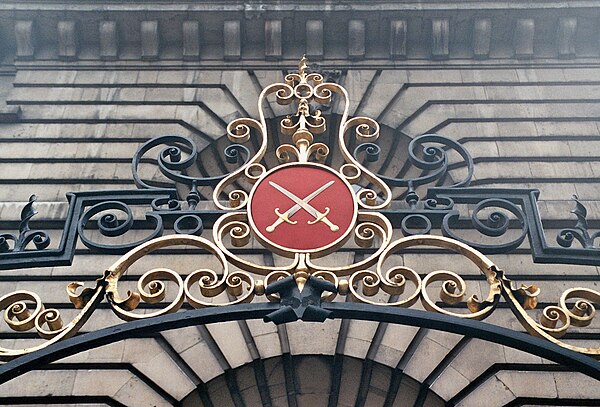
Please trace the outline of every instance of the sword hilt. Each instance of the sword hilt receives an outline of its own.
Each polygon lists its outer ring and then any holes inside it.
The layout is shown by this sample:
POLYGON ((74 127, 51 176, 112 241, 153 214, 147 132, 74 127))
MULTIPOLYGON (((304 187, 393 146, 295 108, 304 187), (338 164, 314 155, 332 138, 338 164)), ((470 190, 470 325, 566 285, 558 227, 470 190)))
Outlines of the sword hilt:
POLYGON ((288 223, 293 225, 297 223, 297 221, 293 221, 289 219, 289 215, 288 212, 290 211, 283 213, 283 214, 279 212, 279 207, 274 210, 278 217, 272 225, 267 226, 265 230, 270 233, 274 231, 277 226, 284 222, 288 223))
POLYGON ((330 207, 326 207, 324 212, 319 215, 316 219, 312 221, 308 221, 308 223, 312 225, 315 224, 320 221, 324 223, 329 227, 331 231, 335 232, 339 230, 339 226, 336 225, 331 222, 327 217, 330 211, 330 207))

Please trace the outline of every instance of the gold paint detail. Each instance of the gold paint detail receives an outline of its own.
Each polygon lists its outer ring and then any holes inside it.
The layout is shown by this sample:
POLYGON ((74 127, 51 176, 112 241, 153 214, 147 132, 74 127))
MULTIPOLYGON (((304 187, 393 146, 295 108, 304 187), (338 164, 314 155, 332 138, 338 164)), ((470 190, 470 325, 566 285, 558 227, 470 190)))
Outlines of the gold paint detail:
MULTIPOLYGON (((95 288, 84 287, 80 282, 67 285, 67 295, 76 308, 82 310, 68 324, 64 324, 58 310, 45 308, 40 297, 34 292, 19 290, 0 298, 0 310, 4 311, 4 322, 15 331, 35 330, 46 341, 36 346, 22 349, 0 348, 0 360, 5 361, 39 350, 76 334, 98 306, 105 294, 108 302, 117 316, 125 321, 150 318, 178 311, 186 300, 194 308, 230 305, 251 302, 256 295, 264 295, 267 286, 292 275, 301 291, 309 278, 321 278, 337 286, 338 293, 324 292, 321 301, 333 301, 338 295, 349 296, 350 300, 384 306, 411 307, 419 301, 426 310, 456 317, 479 320, 486 318, 495 310, 501 296, 505 298, 514 314, 529 333, 568 349, 600 359, 600 348, 574 346, 559 339, 571 326, 584 327, 590 324, 596 313, 594 304, 600 304, 600 292, 585 288, 570 288, 562 294, 557 305, 545 307, 537 323, 526 311, 536 308, 540 288, 532 285, 516 287, 487 257, 467 245, 447 237, 428 235, 417 235, 391 241, 391 226, 386 218, 377 213, 360 213, 355 232, 358 241, 365 245, 381 240, 382 244, 373 256, 355 264, 333 268, 318 266, 311 261, 310 254, 298 252, 287 266, 281 267, 257 265, 234 256, 227 248, 223 238, 228 235, 232 242, 249 244, 246 238, 249 228, 245 211, 225 214, 215 225, 215 243, 200 237, 188 235, 170 235, 151 240, 130 251, 113 264, 97 282, 95 288), (455 272, 444 270, 433 271, 422 277, 414 270, 405 266, 386 266, 392 256, 414 246, 432 246, 449 250, 465 257, 478 267, 489 288, 487 297, 481 300, 475 294, 467 298, 467 283, 455 272), (124 296, 119 293, 119 279, 140 259, 160 249, 179 245, 193 246, 204 250, 216 258, 221 270, 202 268, 189 273, 185 279, 178 273, 167 268, 155 268, 142 274, 137 283, 137 290, 124 296), (134 312, 141 302, 162 305, 159 310, 149 313, 134 312), (439 302, 456 306, 466 299, 466 311, 440 307, 439 302), (257 272, 266 276, 261 280, 255 280, 248 271, 257 272), (237 265, 244 270, 229 272, 229 263, 237 265), (432 286, 438 286, 437 301, 432 296, 432 286), (167 284, 177 288, 167 296, 167 284), (376 271, 366 269, 376 264, 376 271), (389 300, 380 296, 384 292, 389 300), (230 257, 236 261, 226 261, 230 257)), ((266 296, 269 301, 276 302, 280 300, 278 293, 266 296)))
MULTIPOLYGON (((107 298, 117 316, 125 320, 143 319, 175 312, 180 309, 185 300, 195 308, 230 305, 251 301, 254 295, 255 281, 248 273, 238 271, 229 272, 228 263, 222 251, 212 242, 200 237, 188 235, 171 235, 154 239, 145 243, 130 251, 109 268, 107 298), (124 299, 120 294, 118 288, 118 282, 121 276, 139 259, 161 248, 181 245, 188 245, 204 250, 216 258, 220 266, 220 270, 216 271, 212 269, 202 268, 191 272, 184 280, 177 272, 166 268, 155 268, 143 274, 138 281, 138 292, 128 292, 124 299), (156 303, 164 303, 166 291, 166 282, 169 282, 176 287, 174 296, 159 310, 149 313, 137 313, 133 312, 138 306, 141 300, 151 304, 156 303), (222 302, 211 301, 225 290, 232 300, 222 302), (197 287, 202 299, 193 291, 197 287)), ((244 240, 244 231, 240 231, 234 238, 244 240)))
MULTIPOLYGON (((320 212, 309 203, 309 201, 317 196, 336 181, 332 180, 311 193, 306 198, 302 199, 297 196, 283 187, 271 181, 268 183, 296 204, 283 214, 279 213, 277 207, 275 212, 278 217, 284 221, 291 224, 295 224, 298 222, 293 222, 289 220, 289 216, 293 215, 299 208, 303 209, 316 219, 307 223, 311 225, 319 222, 323 222, 329 227, 331 231, 335 232, 339 230, 339 226, 332 223, 327 217, 330 211, 330 207, 326 207, 323 213, 320 212)), ((272 232, 275 228, 275 223, 266 228, 267 232, 272 232)))
POLYGON ((410 307, 416 303, 419 299, 426 310, 456 317, 480 320, 490 315, 495 308, 500 298, 500 282, 496 274, 494 264, 485 256, 464 244, 446 237, 429 235, 416 235, 396 240, 387 246, 378 258, 376 271, 362 270, 350 275, 348 287, 352 300, 378 305, 410 307), (422 279, 418 273, 409 267, 401 266, 385 267, 386 261, 393 255, 403 250, 415 246, 432 246, 447 249, 465 257, 475 264, 480 270, 489 286, 489 292, 487 298, 482 301, 474 294, 467 301, 467 313, 454 312, 436 305, 436 301, 432 299, 427 288, 435 282, 441 282, 439 299, 446 304, 453 305, 462 301, 466 292, 466 283, 459 275, 453 272, 444 270, 435 271, 428 274, 422 279), (375 301, 369 298, 377 295, 381 290, 391 296, 389 302, 375 301), (410 282, 410 292, 403 296, 407 287, 407 282, 410 282))
MULTIPOLYGON (((227 136, 232 143, 247 143, 255 136, 261 137, 255 152, 245 164, 222 179, 213 190, 213 202, 218 209, 228 211, 213 224, 212 241, 192 235, 173 235, 156 238, 142 244, 121 257, 98 279, 93 289, 75 281, 67 286, 67 296, 79 313, 66 325, 58 310, 45 308, 40 296, 30 291, 19 290, 0 297, 0 306, 4 322, 10 329, 20 332, 34 329, 45 342, 25 349, 0 348, 0 361, 6 361, 39 350, 76 334, 90 317, 105 296, 115 315, 126 321, 144 319, 177 312, 186 301, 194 308, 230 305, 251 302, 256 295, 265 295, 270 284, 292 276, 301 291, 311 277, 323 279, 335 285, 338 293, 324 292, 321 301, 332 301, 339 295, 354 301, 383 306, 411 307, 420 301, 426 310, 460 318, 480 320, 490 316, 503 296, 518 320, 529 333, 565 348, 600 359, 600 347, 579 347, 559 340, 572 327, 587 327, 596 315, 595 304, 600 304, 600 292, 585 288, 570 288, 561 295, 558 304, 546 307, 537 321, 527 312, 536 309, 540 289, 534 285, 515 287, 500 269, 485 256, 467 245, 445 236, 418 235, 392 240, 393 229, 389 219, 374 210, 386 208, 392 200, 391 190, 385 183, 354 158, 347 145, 347 138, 354 137, 358 143, 377 141, 381 129, 375 120, 365 117, 349 118, 349 97, 346 89, 335 83, 325 83, 321 74, 308 73, 308 61, 303 57, 298 66, 298 73, 287 74, 283 82, 267 86, 260 94, 258 100, 259 119, 237 118, 227 125, 227 136), (311 250, 293 251, 271 242, 257 230, 248 207, 257 185, 274 170, 297 164, 319 167, 334 173, 352 192, 355 206, 351 226, 334 242, 327 246, 311 250), (470 260, 479 270, 488 288, 487 296, 481 299, 475 294, 467 297, 467 283, 459 274, 448 270, 437 270, 422 276, 410 267, 388 264, 394 255, 415 246, 432 246, 449 250, 470 260), (137 261, 160 249, 180 245, 192 246, 213 256, 219 264, 218 270, 199 268, 183 277, 179 272, 163 267, 154 268, 142 274, 134 291, 128 291, 124 296, 119 290, 120 279, 137 261), (268 96, 274 94, 279 105, 296 104, 296 113, 280 121, 280 132, 294 144, 283 144, 275 151, 281 165, 268 171, 261 163, 267 150, 268 134, 263 106, 268 96), (322 164, 330 153, 328 146, 313 139, 326 130, 326 121, 317 106, 330 104, 334 93, 342 98, 343 110, 337 140, 345 162, 337 172, 322 164), (319 263, 319 258, 334 252, 346 244, 352 235, 356 246, 373 249, 373 253, 360 261, 333 266, 319 263), (253 263, 232 249, 254 245, 254 240, 287 259, 287 264, 272 266, 253 263), (141 302, 160 306, 148 313, 136 312, 141 302), (236 185, 255 185, 249 193, 236 185), (241 270, 230 271, 231 264, 241 270), (466 309, 457 309, 464 301, 466 309), (454 307, 441 307, 440 302, 454 307)), ((326 217, 335 207, 319 212, 309 202, 326 188, 326 184, 302 199, 276 184, 270 184, 288 197, 294 205, 285 210, 276 208, 274 222, 267 229, 267 234, 284 222, 294 224, 292 217, 298 210, 305 210, 315 218, 308 223, 324 222, 333 232, 340 229, 326 217)), ((280 302, 279 294, 268 294, 267 301, 280 302)))
POLYGON ((579 327, 584 327, 590 324, 596 313, 595 305, 600 304, 600 292, 591 289, 579 287, 565 290, 562 294, 557 305, 545 307, 540 314, 539 322, 530 316, 527 310, 534 309, 537 304, 537 300, 532 301, 527 297, 537 297, 539 290, 536 286, 523 286, 516 289, 508 278, 502 277, 502 293, 512 311, 523 326, 531 335, 547 340, 564 348, 596 358, 600 360, 600 347, 580 347, 560 340, 572 326, 579 327), (570 300, 576 300, 570 307, 566 302, 570 300))
POLYGON ((231 173, 218 183, 213 192, 213 202, 218 209, 227 210, 243 210, 249 201, 248 191, 234 187, 235 182, 243 177, 251 184, 256 182, 261 176, 250 175, 248 169, 259 165, 267 150, 269 136, 265 116, 264 105, 268 96, 274 94, 276 101, 279 105, 295 104, 296 112, 281 119, 279 128, 281 135, 290 137, 292 144, 286 143, 277 147, 276 156, 280 163, 296 162, 301 163, 314 162, 323 163, 330 153, 329 147, 321 142, 314 142, 315 136, 326 132, 326 120, 318 106, 331 104, 333 95, 339 95, 342 100, 343 112, 338 132, 338 143, 345 163, 341 171, 343 177, 348 177, 348 169, 353 168, 354 175, 347 180, 352 183, 363 181, 374 188, 361 188, 356 194, 360 208, 373 210, 385 208, 390 204, 392 197, 390 188, 372 172, 354 158, 347 146, 347 137, 351 132, 359 143, 376 141, 379 136, 380 128, 376 121, 367 117, 359 117, 349 118, 349 95, 345 88, 335 83, 326 83, 321 73, 308 73, 308 61, 304 56, 299 63, 297 73, 291 73, 285 76, 284 82, 272 84, 263 89, 258 98, 259 119, 239 118, 232 121, 227 127, 227 133, 229 140, 235 143, 246 143, 255 136, 260 138, 259 146, 253 156, 241 167, 231 173), (227 204, 223 198, 227 196, 227 204))
POLYGON ((0 311, 4 310, 4 322, 12 329, 16 331, 25 331, 35 328, 39 336, 46 341, 41 344, 21 349, 8 349, 0 346, 0 361, 8 361, 23 355, 37 351, 60 341, 71 337, 76 334, 87 321, 104 297, 107 272, 104 277, 97 280, 96 288, 85 288, 77 295, 77 290, 83 285, 79 283, 72 283, 67 286, 67 295, 76 308, 81 310, 69 323, 65 325, 57 309, 45 309, 41 299, 36 293, 24 290, 15 291, 0 298, 0 311))
MULTIPOLYGON (((252 215, 252 211, 241 212, 237 214, 245 214, 244 227, 250 227, 256 240, 264 246, 269 248, 273 253, 290 258, 295 257, 299 254, 306 254, 308 268, 313 271, 319 268, 311 266, 311 259, 322 257, 335 252, 347 242, 359 216, 358 203, 351 186, 340 173, 320 163, 306 163, 299 165, 313 167, 333 173, 338 178, 323 185, 302 199, 274 182, 269 182, 270 186, 276 189, 290 199, 295 204, 282 213, 280 208, 274 213, 275 217, 273 223, 265 228, 266 233, 262 233, 255 224, 252 215), (334 232, 339 232, 339 237, 333 242, 326 246, 303 250, 286 248, 271 241, 268 235, 284 222, 295 222, 289 218, 301 209, 306 211, 315 218, 307 223, 312 224, 322 221, 334 232), (341 182, 347 187, 352 196, 354 208, 352 218, 347 229, 340 231, 339 226, 332 223, 327 217, 332 209, 327 208, 322 213, 308 203, 335 182, 341 182)), ((252 266, 248 269, 238 263, 238 258, 231 258, 230 255, 236 257, 221 244, 222 249, 226 250, 226 257, 235 265, 247 271, 256 272, 260 269, 252 266)), ((213 227, 213 233, 214 239, 217 244, 222 240, 220 229, 226 224, 221 222, 222 216, 213 227)), ((289 163, 280 165, 264 174, 263 179, 274 172, 286 167, 298 166, 298 163, 289 163)), ((251 191, 250 197, 251 202, 258 186, 258 182, 251 191)), ((388 221, 389 227, 389 236, 391 236, 391 225, 388 221)))

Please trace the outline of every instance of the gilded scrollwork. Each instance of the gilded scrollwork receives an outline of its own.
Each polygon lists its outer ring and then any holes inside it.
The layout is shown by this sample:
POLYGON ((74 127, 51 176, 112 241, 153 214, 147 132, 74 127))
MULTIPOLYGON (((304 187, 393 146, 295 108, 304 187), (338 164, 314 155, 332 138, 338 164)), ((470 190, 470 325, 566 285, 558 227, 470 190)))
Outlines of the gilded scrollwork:
POLYGON ((346 143, 346 136, 354 128, 354 136, 358 142, 366 142, 372 144, 379 136, 380 128, 378 123, 373 119, 366 117, 356 117, 349 119, 349 97, 347 91, 342 87, 336 84, 330 84, 325 90, 342 95, 344 102, 344 107, 338 135, 338 141, 341 153, 347 164, 340 169, 341 174, 348 173, 348 169, 352 168, 351 172, 353 183, 357 183, 362 179, 367 180, 370 185, 374 185, 377 189, 367 188, 361 188, 357 193, 359 204, 363 209, 376 210, 388 207, 392 199, 392 194, 388 185, 379 177, 368 169, 358 161, 350 151, 346 143))
POLYGON ((496 274, 496 267, 488 258, 466 245, 454 240, 439 236, 416 235, 399 239, 388 245, 379 257, 377 265, 377 271, 361 270, 351 275, 349 279, 349 287, 353 300, 382 305, 408 307, 412 306, 420 299, 424 308, 430 311, 463 318, 476 319, 482 319, 490 315, 495 308, 500 297, 500 282, 496 274), (432 283, 441 282, 439 298, 442 302, 448 305, 453 305, 462 301, 466 293, 466 283, 459 275, 453 272, 444 270, 435 271, 428 274, 423 278, 414 270, 405 266, 395 266, 386 268, 385 263, 392 255, 410 247, 427 245, 444 248, 465 256, 479 268, 489 285, 489 292, 485 300, 480 300, 475 294, 467 299, 467 313, 454 312, 440 306, 431 298, 427 289, 432 283), (409 280, 412 284, 411 292, 407 296, 395 298, 386 303, 375 302, 366 297, 372 297, 381 291, 393 296, 403 295, 409 280), (362 291, 357 290, 360 284, 362 291))
POLYGON ((372 212, 358 212, 357 223, 354 229, 354 241, 357 246, 364 248, 378 247, 373 254, 362 260, 349 265, 329 266, 323 265, 310 257, 306 260, 306 264, 309 270, 332 272, 339 276, 348 275, 356 271, 363 270, 375 264, 386 248, 391 241, 392 237, 392 225, 386 217, 378 213, 372 212))
POLYGON ((248 217, 246 212, 233 212, 222 216, 216 221, 213 227, 213 239, 217 247, 227 258, 229 262, 245 271, 266 275, 272 272, 280 271, 291 272, 298 266, 300 259, 300 255, 296 255, 286 266, 270 266, 257 264, 241 257, 232 251, 229 246, 238 247, 244 247, 250 243, 251 235, 250 227, 248 223, 248 217))
POLYGON ((47 340, 40 344, 21 349, 11 349, 0 347, 0 361, 8 361, 20 356, 42 349, 54 343, 71 337, 76 334, 91 316, 97 306, 103 299, 106 285, 105 276, 97 280, 96 288, 84 288, 77 294, 77 290, 83 285, 79 283, 72 283, 67 286, 67 293, 75 308, 80 309, 79 313, 65 326, 59 311, 55 309, 46 309, 39 295, 31 291, 19 290, 0 297, 0 311, 4 311, 4 322, 12 329, 20 332, 35 329, 40 337, 47 340))
POLYGON ((215 244, 204 238, 188 235, 172 235, 155 239, 139 246, 120 259, 108 269, 109 273, 107 277, 107 298, 113 310, 121 319, 130 320, 148 318, 175 312, 180 309, 185 299, 195 308, 218 305, 230 305, 238 303, 251 301, 254 295, 255 284, 253 279, 246 272, 230 272, 228 264, 224 254, 215 244), (190 245, 204 250, 216 258, 220 266, 218 271, 206 268, 199 269, 192 272, 183 280, 179 273, 166 268, 157 268, 146 272, 138 279, 137 292, 128 292, 125 298, 119 293, 118 284, 120 277, 139 259, 161 248, 179 245, 190 245), (139 305, 141 301, 151 304, 163 303, 166 295, 166 281, 176 286, 175 294, 164 307, 154 312, 141 314, 133 312, 139 305), (222 302, 214 302, 208 300, 213 299, 226 290, 235 299, 222 302), (193 290, 196 285, 203 298, 198 298, 193 290))
MULTIPOLYGON (((349 295, 351 300, 386 306, 410 307, 420 300, 426 310, 456 317, 481 320, 490 315, 495 309, 502 294, 527 332, 569 349, 595 357, 600 357, 600 348, 586 348, 575 346, 560 340, 571 326, 584 327, 590 324, 596 314, 595 305, 600 303, 600 292, 585 288, 571 288, 562 294, 557 305, 549 306, 542 310, 539 321, 535 321, 526 311, 535 309, 540 289, 534 285, 514 287, 509 279, 488 258, 466 244, 443 236, 421 235, 405 237, 386 244, 376 257, 376 271, 365 269, 354 271, 347 277, 341 277, 338 272, 319 267, 299 255, 287 267, 266 267, 257 271, 266 276, 256 281, 247 271, 228 271, 228 253, 221 238, 219 245, 200 237, 188 235, 172 235, 154 239, 139 246, 123 256, 109 268, 94 288, 82 288, 82 283, 70 283, 67 288, 68 299, 81 311, 69 324, 64 324, 58 310, 45 308, 40 297, 35 293, 19 290, 0 298, 0 310, 4 310, 4 321, 14 331, 24 331, 35 329, 46 342, 34 347, 15 350, 0 348, 0 360, 9 360, 72 336, 82 327, 106 294, 107 301, 117 316, 125 321, 150 318, 178 311, 186 300, 194 308, 231 305, 251 302, 256 295, 265 295, 269 286, 291 277, 305 282, 310 278, 322 280, 335 287, 335 291, 323 291, 320 301, 331 301, 338 295, 349 295), (464 256, 478 267, 489 287, 487 297, 481 301, 475 294, 466 299, 466 309, 461 312, 438 304, 459 305, 464 302, 467 292, 466 282, 455 272, 444 270, 433 271, 423 277, 407 266, 386 266, 391 256, 411 247, 424 245, 444 248, 464 256), (220 266, 219 270, 204 268, 193 271, 185 277, 168 268, 156 268, 146 272, 138 279, 136 291, 120 295, 118 287, 120 278, 136 261, 158 249, 178 245, 189 245, 203 249, 216 258, 220 266), (161 309, 148 313, 134 313, 142 301, 149 304, 161 304, 161 309), (372 299, 382 291, 391 297, 388 302, 372 299), (439 287, 438 300, 434 300, 429 291, 437 282, 439 287), (168 284, 176 286, 168 300, 166 294, 168 284), (225 292, 227 297, 217 301, 217 297, 225 292), (306 271, 298 271, 301 265, 307 266, 306 271)), ((220 227, 220 233, 244 241, 247 227, 243 213, 226 214, 226 222, 220 227)), ((358 231, 367 241, 376 228, 372 217, 371 222, 358 231)), ((282 300, 280 293, 267 294, 268 301, 277 302, 282 300)))
POLYGON ((536 298, 540 291, 536 286, 523 286, 516 289, 507 277, 502 277, 502 293, 514 314, 529 334, 548 340, 564 348, 596 358, 600 358, 600 347, 586 347, 576 346, 560 339, 568 332, 571 327, 585 327, 591 323, 596 313, 595 304, 600 304, 600 292, 591 289, 579 287, 565 290, 562 294, 557 305, 546 306, 540 313, 539 320, 535 320, 527 311, 535 308, 538 300, 530 301, 531 297, 536 298), (568 300, 577 300, 571 305, 567 304, 568 300))
MULTIPOLYGON (((95 242, 87 235, 86 225, 93 223, 104 237, 122 236, 134 227, 133 213, 128 203, 113 199, 96 201, 83 208, 77 226, 78 236, 86 247, 112 252, 131 250, 109 267, 93 288, 74 282, 67 286, 67 297, 80 312, 66 325, 58 309, 45 308, 40 295, 20 289, 0 298, 0 311, 4 311, 4 321, 10 329, 21 332, 35 329, 45 343, 25 349, 0 349, 0 360, 8 360, 38 350, 76 334, 105 297, 113 312, 121 319, 127 321, 151 318, 176 312, 186 303, 193 308, 234 305, 251 302, 255 296, 265 295, 268 300, 282 305, 267 318, 274 321, 286 322, 302 318, 309 321, 324 320, 330 312, 320 307, 321 301, 332 301, 338 296, 347 296, 352 301, 395 307, 411 307, 419 302, 428 311, 465 319, 481 320, 492 314, 503 296, 527 332, 569 349, 600 358, 600 348, 582 348, 560 341, 570 328, 589 326, 596 314, 595 304, 600 304, 600 292, 585 288, 570 288, 562 294, 557 304, 545 307, 536 321, 528 312, 536 308, 541 289, 534 285, 515 286, 492 261, 477 250, 505 252, 521 245, 528 233, 528 224, 524 210, 513 200, 493 198, 476 201, 471 216, 472 226, 484 236, 499 237, 509 233, 511 220, 521 226, 507 243, 491 245, 462 238, 451 228, 459 217, 452 198, 441 195, 425 200, 422 206, 425 211, 440 211, 442 236, 428 235, 434 227, 428 217, 419 213, 410 213, 402 218, 399 229, 406 237, 392 241, 393 226, 389 218, 376 210, 387 208, 392 199, 391 187, 408 187, 406 201, 413 210, 417 208, 416 187, 444 177, 449 169, 448 151, 453 150, 461 156, 467 168, 465 177, 448 187, 468 186, 473 174, 473 159, 460 144, 443 136, 428 134, 413 139, 409 146, 408 159, 423 175, 410 179, 388 178, 370 171, 358 158, 363 153, 367 162, 377 161, 381 149, 376 143, 381 129, 375 120, 365 117, 349 118, 349 99, 347 91, 337 83, 325 83, 321 74, 307 72, 307 60, 302 58, 298 72, 287 75, 283 82, 267 86, 258 97, 259 119, 237 118, 227 125, 227 137, 233 144, 224 149, 226 161, 239 166, 229 174, 213 177, 195 177, 187 173, 198 158, 197 146, 190 140, 180 136, 163 136, 145 143, 138 149, 133 161, 134 180, 140 189, 158 188, 162 185, 142 179, 138 170, 144 154, 156 147, 163 146, 157 160, 160 171, 168 179, 188 186, 187 211, 172 216, 174 230, 181 234, 162 237, 164 213, 181 211, 182 204, 173 193, 151 200, 154 212, 146 215, 152 230, 144 239, 122 245, 108 245, 95 242), (330 202, 318 209, 309 202, 337 181, 346 187, 352 208, 345 233, 327 246, 295 250, 274 244, 270 250, 287 258, 282 266, 258 264, 245 258, 242 249, 263 243, 252 221, 250 200, 261 182, 271 173, 262 163, 269 142, 263 106, 268 96, 273 94, 280 105, 296 104, 296 113, 280 121, 280 133, 291 138, 291 144, 282 144, 276 150, 276 158, 287 167, 298 164, 307 168, 323 168, 330 148, 313 137, 326 131, 327 121, 315 104, 329 105, 334 94, 342 97, 343 111, 337 139, 344 163, 338 171, 326 169, 336 177, 302 198, 278 185, 273 187, 291 199, 286 213, 276 210, 267 232, 284 223, 297 224, 291 217, 302 209, 314 218, 304 222, 311 226, 322 222, 333 233, 341 228, 332 222, 330 202), (485 299, 471 294, 465 278, 451 270, 437 270, 423 274, 405 265, 396 265, 391 258, 414 246, 434 246, 462 255, 476 266, 487 285, 485 299), (202 267, 185 274, 166 267, 155 267, 140 275, 135 290, 124 293, 122 277, 139 260, 162 248, 187 245, 206 252, 217 264, 216 268, 202 267), (227 212, 215 220, 212 229, 212 241, 198 236, 203 230, 202 220, 195 212, 200 200, 199 186, 214 186, 212 200, 216 208, 227 212), (348 244, 351 235, 355 246, 368 249, 366 257, 353 263, 331 265, 326 256, 348 244), (260 142, 253 155, 242 145, 259 136, 260 142), (353 136, 359 144, 351 153, 347 141, 353 136), (479 218, 483 212, 490 213, 484 221, 479 218)), ((30 230, 28 222, 35 213, 32 197, 21 215, 20 236, 0 234, 0 253, 24 250, 31 241, 39 249, 47 247, 49 240, 44 232, 30 230)), ((567 248, 577 239, 584 248, 593 248, 596 235, 588 232, 585 207, 576 199, 577 226, 559 232, 558 243, 567 248)))

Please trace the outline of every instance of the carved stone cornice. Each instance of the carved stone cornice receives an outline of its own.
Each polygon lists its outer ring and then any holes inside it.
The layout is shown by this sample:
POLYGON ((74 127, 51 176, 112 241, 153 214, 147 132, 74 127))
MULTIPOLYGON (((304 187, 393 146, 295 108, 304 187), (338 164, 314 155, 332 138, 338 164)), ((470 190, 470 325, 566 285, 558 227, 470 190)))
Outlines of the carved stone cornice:
POLYGON ((390 1, 314 2, 246 2, 234 1, 208 2, 184 1, 165 3, 141 1, 120 2, 72 1, 22 1, 0 3, 0 35, 3 41, 2 56, 6 62, 15 57, 18 63, 63 60, 87 62, 94 61, 200 61, 204 62, 296 60, 299 54, 305 53, 313 59, 331 60, 370 61, 393 65, 398 60, 483 60, 520 62, 530 60, 599 60, 600 54, 597 38, 597 27, 600 20, 600 4, 592 1, 574 1, 564 8, 564 2, 544 1, 431 1, 390 1))

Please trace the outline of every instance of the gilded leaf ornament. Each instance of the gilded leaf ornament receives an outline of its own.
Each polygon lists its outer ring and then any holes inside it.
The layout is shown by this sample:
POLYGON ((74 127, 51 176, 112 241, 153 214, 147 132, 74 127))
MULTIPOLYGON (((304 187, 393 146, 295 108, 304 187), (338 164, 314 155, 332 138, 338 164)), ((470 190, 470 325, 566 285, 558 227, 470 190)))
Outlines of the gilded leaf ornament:
MULTIPOLYGON (((193 308, 231 306, 252 301, 258 295, 282 306, 265 318, 278 324, 295 320, 324 321, 331 314, 319 306, 340 296, 352 301, 390 307, 412 307, 419 303, 425 310, 464 319, 483 320, 492 314, 503 298, 527 332, 574 351, 600 358, 600 348, 581 348, 559 340, 572 326, 587 327, 595 316, 595 304, 600 303, 600 292, 585 288, 567 289, 555 305, 546 307, 537 321, 527 312, 536 308, 540 288, 533 285, 517 287, 490 259, 450 230, 457 214, 448 212, 440 228, 445 236, 430 235, 431 223, 423 222, 421 234, 402 222, 403 237, 394 238, 392 222, 380 212, 392 203, 392 187, 407 187, 406 201, 414 210, 419 200, 414 188, 447 172, 448 160, 443 147, 431 147, 427 143, 440 143, 459 152, 468 165, 466 178, 452 186, 467 187, 472 175, 472 158, 459 144, 433 134, 415 138, 409 149, 412 163, 425 172, 415 179, 385 179, 369 169, 368 162, 377 160, 380 125, 370 117, 349 117, 349 94, 340 84, 325 82, 321 74, 309 71, 307 58, 301 58, 297 72, 286 75, 283 82, 267 86, 258 97, 259 118, 237 118, 227 125, 227 136, 232 145, 226 149, 226 158, 239 167, 221 177, 194 177, 185 173, 199 154, 194 144, 176 136, 167 136, 142 144, 133 161, 134 180, 141 189, 155 188, 137 174, 143 153, 166 143, 157 160, 162 175, 188 186, 186 219, 174 223, 179 234, 162 236, 162 217, 154 216, 155 232, 134 245, 102 274, 93 288, 75 282, 67 286, 67 296, 79 313, 66 324, 57 309, 46 309, 40 295, 22 289, 0 297, 0 309, 9 328, 20 332, 34 329, 45 342, 25 349, 0 349, 0 360, 11 360, 75 335, 105 299, 116 315, 124 321, 152 318, 179 311, 185 304, 193 308), (454 270, 421 271, 397 263, 399 255, 412 248, 425 246, 443 249, 465 258, 479 270, 479 279, 488 289, 481 296, 454 270), (161 249, 188 245, 210 256, 214 261, 186 273, 160 265, 140 275, 134 290, 124 291, 122 277, 137 261, 161 249), (268 169, 264 160, 270 136, 263 105, 271 95, 279 105, 290 105, 294 111, 279 121, 279 133, 287 139, 274 150, 278 164, 268 169), (341 116, 335 144, 345 162, 337 169, 325 165, 331 147, 318 140, 329 124, 321 108, 332 103, 333 97, 340 97, 341 116), (223 213, 213 222, 211 239, 199 236, 203 231, 202 220, 193 213, 200 200, 197 187, 212 186, 212 206, 223 213), (254 263, 237 249, 261 246, 283 258, 277 265, 254 263), (368 249, 365 256, 345 265, 325 260, 342 247, 368 249), (144 312, 139 304, 155 304, 151 312, 144 312), (243 146, 255 139, 255 153, 243 146), (414 152, 426 143, 421 157, 414 152), (360 146, 350 149, 350 138, 360 146), (356 158, 365 153, 367 161, 356 158)), ((511 200, 489 199, 476 204, 472 219, 476 229, 492 237, 506 233, 509 218, 501 212, 493 212, 486 221, 480 221, 476 214, 488 208, 501 208, 510 212, 522 226, 520 235, 506 247, 518 247, 528 235, 524 212, 511 200)), ((127 223, 105 214, 97 223, 101 233, 119 235, 133 223, 129 208, 116 200, 92 205, 84 215, 78 231, 85 245, 94 245, 85 238, 85 224, 105 209, 120 210, 127 214, 127 223)), ((28 223, 35 213, 32 198, 23 211, 19 236, 0 235, 0 252, 9 250, 7 239, 15 242, 11 250, 22 250, 32 240, 38 248, 46 244, 45 235, 30 230, 28 223)), ((588 234, 585 207, 577 200, 577 226, 562 233, 558 243, 566 247, 575 239, 588 247, 596 236, 588 234)), ((426 211, 453 207, 451 196, 442 194, 422 202, 426 211)), ((167 195, 150 203, 157 210, 181 210, 181 203, 167 195)))

